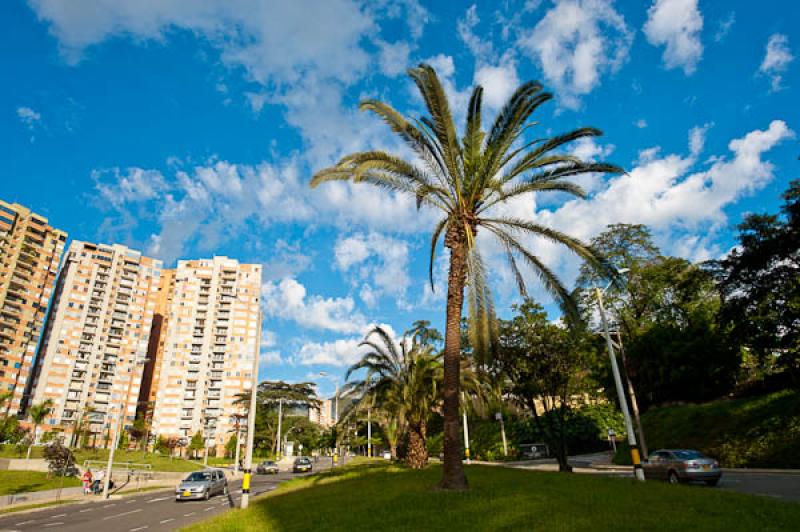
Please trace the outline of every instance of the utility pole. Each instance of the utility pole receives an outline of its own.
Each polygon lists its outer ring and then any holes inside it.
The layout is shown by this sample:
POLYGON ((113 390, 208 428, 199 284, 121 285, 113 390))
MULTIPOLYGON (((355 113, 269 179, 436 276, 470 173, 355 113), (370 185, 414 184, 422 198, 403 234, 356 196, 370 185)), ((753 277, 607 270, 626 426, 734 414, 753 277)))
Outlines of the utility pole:
POLYGON ((372 456, 372 445, 371 440, 372 438, 371 433, 372 435, 371 426, 371 407, 368 407, 368 439, 367 450, 368 448, 367 456, 370 457, 372 456))
POLYGON ((281 457, 281 435, 282 413, 282 405, 283 399, 279 397, 279 405, 278 420, 276 440, 276 457, 279 461, 281 457))
POLYGON ((466 463, 471 464, 470 454, 469 437, 468 424, 467 419, 466 404, 465 395, 462 390, 462 401, 464 405, 462 412, 463 420, 463 428, 465 451, 466 463))
POLYGON ((641 422, 638 404, 634 388, 628 373, 625 351, 622 341, 621 333, 618 328, 617 333, 617 344, 619 348, 622 363, 622 367, 628 392, 631 402, 631 407, 636 425, 642 457, 645 461, 648 459, 649 453, 647 448, 643 426, 641 422))
POLYGON ((595 289, 597 299, 608 350, 618 398, 625 422, 627 435, 636 479, 640 481, 645 481, 644 473, 642 467, 634 430, 623 387, 611 337, 609 330, 603 302, 603 294, 599 287, 595 289))
POLYGON ((496 412, 496 419, 499 421, 501 429, 501 433, 503 445, 504 456, 508 456, 508 452, 506 435, 504 426, 504 422, 502 412, 496 412))
POLYGON ((253 355, 253 361, 250 405, 248 413, 248 421, 247 444, 244 468, 244 475, 242 486, 241 508, 245 509, 249 506, 250 485, 252 470, 253 451, 257 403, 258 381, 258 367, 260 346, 262 325, 262 316, 259 312, 258 329, 258 334, 253 355))
POLYGON ((208 464, 209 444, 208 446, 208 431, 209 417, 206 416, 204 419, 204 461, 203 465, 207 468, 208 464))
POLYGON ((241 417, 237 414, 235 418, 236 428, 236 443, 235 456, 234 471, 234 475, 238 475, 239 471, 240 452, 241 442, 241 417))

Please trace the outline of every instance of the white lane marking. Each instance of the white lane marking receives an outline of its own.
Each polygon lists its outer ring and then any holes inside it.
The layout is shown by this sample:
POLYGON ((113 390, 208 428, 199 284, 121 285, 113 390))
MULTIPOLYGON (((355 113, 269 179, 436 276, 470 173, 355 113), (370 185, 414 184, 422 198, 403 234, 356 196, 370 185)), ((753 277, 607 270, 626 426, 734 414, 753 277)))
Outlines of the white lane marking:
POLYGON ((126 500, 126 504, 130 504, 138 501, 136 499, 132 499, 127 501, 126 500))
POLYGON ((88 509, 79 510, 79 513, 83 513, 88 512, 94 510, 94 508, 86 508, 88 509))
POLYGON ((121 514, 117 514, 110 516, 104 517, 103 520, 106 520, 124 516, 143 511, 141 510, 143 509, 137 509, 122 513, 121 514))
POLYGON ((189 517, 195 515, 196 512, 191 512, 187 514, 184 514, 184 517, 189 517))
POLYGON ((30 520, 22 522, 18 523, 17 522, 15 526, 20 526, 31 523, 35 522, 35 520, 30 520))
POLYGON ((213 505, 212 507, 208 507, 203 511, 209 511, 214 509, 213 505))
POLYGON ((103 508, 108 508, 116 505, 116 503, 113 503, 103 506, 103 508))
POLYGON ((137 532, 137 531, 146 529, 150 526, 146 525, 144 526, 130 529, 130 532, 137 532))
POLYGON ((151 503, 166 500, 172 498, 170 497, 159 497, 161 498, 157 498, 146 501, 147 503, 151 503))
POLYGON ((174 518, 168 518, 170 519, 166 519, 159 522, 159 524, 165 524, 175 520, 174 518))
POLYGON ((53 523, 49 523, 41 525, 44 527, 50 527, 55 526, 62 525, 65 523, 61 522, 55 522, 53 523))
POLYGON ((55 516, 50 516, 50 519, 53 519, 66 516, 68 514, 64 513, 61 513, 63 514, 53 515, 55 516))

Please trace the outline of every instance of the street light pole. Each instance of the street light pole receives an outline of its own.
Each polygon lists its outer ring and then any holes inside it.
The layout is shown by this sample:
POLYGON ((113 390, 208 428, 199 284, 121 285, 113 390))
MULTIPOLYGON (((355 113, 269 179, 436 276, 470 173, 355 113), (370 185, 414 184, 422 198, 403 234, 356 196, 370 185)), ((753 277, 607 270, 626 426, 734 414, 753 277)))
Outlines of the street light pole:
POLYGON ((644 474, 637 445, 636 438, 629 411, 614 350, 613 343, 609 330, 603 302, 603 295, 600 288, 595 288, 596 295, 605 336, 618 398, 625 422, 627 435, 636 479, 640 481, 645 481, 644 474))
POLYGON ((257 403, 258 381, 258 370, 262 323, 262 316, 259 312, 257 340, 254 347, 253 359, 252 378, 250 404, 248 414, 247 448, 246 449, 244 469, 244 477, 242 483, 241 509, 245 509, 249 506, 250 485, 252 470, 253 451, 257 403))
POLYGON ((241 418, 238 414, 235 419, 236 425, 236 445, 235 454, 234 475, 238 475, 239 471, 240 454, 241 440, 241 418))
POLYGON ((368 457, 372 457, 372 445, 371 438, 372 440, 371 421, 371 407, 368 407, 368 443, 367 448, 368 452, 367 455, 368 457))
POLYGON ((463 413, 463 428, 465 451, 466 463, 471 464, 470 454, 469 437, 468 424, 467 419, 466 404, 465 395, 462 390, 462 401, 464 402, 463 413))
POLYGON ((208 431, 209 417, 205 417, 204 420, 204 464, 203 462, 204 467, 208 467, 208 456, 209 452, 208 437, 208 431))
POLYGON ((279 461, 281 457, 281 430, 282 418, 282 403, 283 399, 279 397, 279 405, 278 420, 276 440, 276 457, 279 461))

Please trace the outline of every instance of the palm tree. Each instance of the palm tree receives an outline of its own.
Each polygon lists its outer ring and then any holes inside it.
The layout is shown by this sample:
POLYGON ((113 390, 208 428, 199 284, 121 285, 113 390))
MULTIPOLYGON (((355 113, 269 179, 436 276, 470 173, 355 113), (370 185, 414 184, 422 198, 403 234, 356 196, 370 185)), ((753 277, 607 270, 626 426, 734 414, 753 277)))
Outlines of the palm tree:
POLYGON ((52 399, 47 399, 39 403, 31 406, 28 414, 33 425, 33 432, 30 445, 29 445, 26 459, 30 459, 34 443, 35 444, 39 426, 43 424, 45 420, 52 412, 54 403, 52 399))
POLYGON ((401 425, 407 429, 408 439, 407 461, 412 468, 421 468, 427 464, 428 457, 426 445, 428 420, 432 411, 439 402, 439 384, 441 380, 441 354, 435 352, 433 346, 403 340, 398 345, 383 328, 378 326, 370 331, 360 345, 371 348, 359 361, 348 368, 345 378, 349 379, 354 372, 366 369, 365 379, 350 382, 345 390, 363 390, 362 402, 376 400, 387 413, 391 429, 401 425))
POLYGON ((535 123, 528 123, 533 111, 553 97, 538 82, 528 82, 520 86, 500 111, 488 132, 482 126, 482 87, 476 85, 469 100, 463 137, 459 138, 445 92, 435 71, 431 66, 423 64, 408 71, 425 103, 429 116, 407 118, 388 104, 370 99, 362 101, 360 107, 379 116, 410 146, 417 158, 412 162, 383 151, 359 152, 345 156, 334 166, 317 172, 311 182, 312 188, 330 180, 368 184, 415 197, 418 208, 424 206, 440 211, 442 216, 433 229, 430 258, 431 285, 435 254, 441 237, 450 252, 449 265, 444 358, 444 466, 441 487, 447 489, 466 489, 467 483, 462 467, 458 412, 459 395, 460 326, 466 287, 472 345, 480 353, 489 353, 496 333, 491 294, 488 288, 482 259, 476 244, 477 230, 481 228, 498 239, 504 250, 521 292, 525 294, 525 284, 518 263, 519 259, 533 271, 570 317, 577 317, 577 310, 568 292, 557 277, 520 237, 540 237, 563 245, 600 270, 606 269, 589 245, 549 227, 502 213, 501 208, 511 200, 534 192, 558 191, 584 198, 584 191, 566 178, 589 173, 620 173, 620 167, 604 163, 590 163, 558 150, 577 139, 602 135, 596 128, 580 128, 561 135, 528 141, 524 135, 535 123))

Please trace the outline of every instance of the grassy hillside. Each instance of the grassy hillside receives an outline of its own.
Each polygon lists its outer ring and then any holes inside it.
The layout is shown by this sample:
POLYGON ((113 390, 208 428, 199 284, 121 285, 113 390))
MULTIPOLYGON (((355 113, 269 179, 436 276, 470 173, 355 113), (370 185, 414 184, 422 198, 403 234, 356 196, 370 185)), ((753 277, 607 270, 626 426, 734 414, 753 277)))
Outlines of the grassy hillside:
POLYGON ((433 466, 417 471, 387 464, 364 464, 336 471, 293 480, 255 501, 247 510, 235 510, 188 528, 193 531, 235 532, 256 530, 271 531, 379 531, 432 530, 479 531, 494 530, 557 531, 610 530, 620 531, 791 530, 800 520, 800 505, 714 489, 653 483, 640 484, 633 480, 587 475, 536 472, 485 466, 467 466, 467 474, 471 488, 468 492, 444 492, 435 487, 441 476, 441 467, 433 466))
MULTIPOLYGON (((692 404, 660 407, 649 410, 642 418, 649 450, 661 448, 694 448, 718 459, 724 467, 783 468, 800 468, 800 390, 785 390, 763 396, 729 400, 724 399, 702 404, 692 404)), ((615 463, 631 463, 626 446, 620 446, 615 463)))
POLYGON ((0 472, 0 496, 52 489, 56 489, 60 487, 73 487, 82 485, 78 479, 68 477, 62 478, 48 478, 48 474, 43 472, 25 471, 12 471, 4 470, 0 472))
MULTIPOLYGON (((117 450, 115 454, 115 462, 119 463, 130 462, 136 464, 147 464, 152 465, 152 471, 185 472, 197 470, 202 468, 202 459, 195 461, 179 458, 173 458, 153 453, 144 454, 140 451, 117 450)), ((99 461, 104 461, 108 459, 108 449, 83 449, 73 451, 77 465, 83 465, 86 460, 99 461)), ((13 445, 0 445, 0 458, 25 458, 25 450, 18 452, 13 445)), ((43 446, 37 446, 33 448, 32 458, 43 458, 43 446)), ((216 464, 215 459, 209 459, 212 465, 216 464)))

